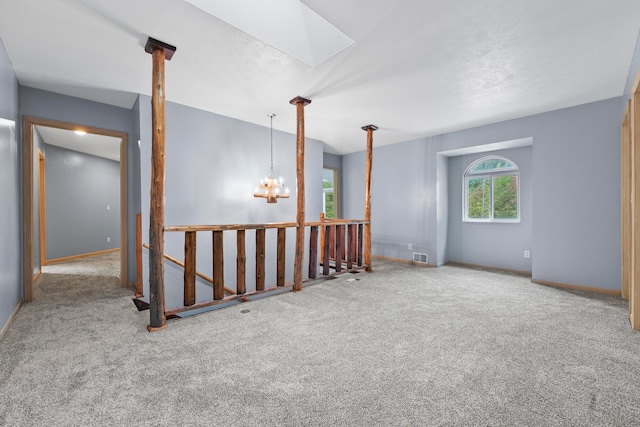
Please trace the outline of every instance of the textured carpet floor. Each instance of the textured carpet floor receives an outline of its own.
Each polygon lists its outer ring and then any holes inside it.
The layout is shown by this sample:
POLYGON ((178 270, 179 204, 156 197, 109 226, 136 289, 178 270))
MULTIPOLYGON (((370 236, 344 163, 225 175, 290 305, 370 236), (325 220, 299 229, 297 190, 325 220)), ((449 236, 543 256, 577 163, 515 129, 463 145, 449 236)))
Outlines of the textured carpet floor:
POLYGON ((355 426, 419 425, 640 426, 640 334, 630 330, 625 301, 618 298, 566 291, 531 284, 527 278, 454 267, 433 269, 379 261, 373 274, 351 275, 305 288, 303 292, 285 294, 170 322, 168 329, 150 334, 145 330, 149 313, 135 311, 131 291, 113 286, 111 277, 70 275, 54 286, 44 282, 36 301, 25 305, 0 344, 0 425, 79 425, 355 426))

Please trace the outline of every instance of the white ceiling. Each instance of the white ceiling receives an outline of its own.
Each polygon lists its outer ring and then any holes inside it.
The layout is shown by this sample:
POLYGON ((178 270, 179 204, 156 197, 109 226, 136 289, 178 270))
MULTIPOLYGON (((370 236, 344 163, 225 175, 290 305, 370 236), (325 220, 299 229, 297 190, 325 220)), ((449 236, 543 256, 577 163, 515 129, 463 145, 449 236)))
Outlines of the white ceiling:
POLYGON ((299 94, 313 101, 305 110, 307 136, 324 141, 328 152, 347 153, 364 149, 366 135, 359 127, 371 123, 381 128, 373 136, 377 146, 595 101, 622 95, 640 25, 640 2, 636 0, 400 0, 303 0, 304 4, 356 42, 316 67, 308 66, 184 0, 0 0, 0 34, 21 84, 130 108, 138 93, 151 94, 151 57, 143 51, 148 35, 177 47, 176 53, 166 67, 166 100, 267 126, 266 113, 277 113, 274 128, 295 133, 295 108, 287 102, 299 94))
POLYGON ((116 161, 120 161, 120 138, 113 137, 95 134, 79 134, 73 131, 37 125, 35 127, 45 143, 72 150, 116 161))

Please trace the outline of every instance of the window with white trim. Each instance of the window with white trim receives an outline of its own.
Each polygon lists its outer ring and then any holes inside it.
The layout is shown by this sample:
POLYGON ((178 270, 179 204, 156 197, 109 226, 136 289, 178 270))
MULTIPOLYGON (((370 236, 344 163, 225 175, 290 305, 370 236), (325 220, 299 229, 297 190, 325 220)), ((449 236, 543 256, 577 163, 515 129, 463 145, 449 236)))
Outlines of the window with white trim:
POLYGON ((470 222, 520 222, 520 210, 519 169, 515 163, 508 159, 500 156, 489 156, 478 159, 465 170, 463 184, 463 221, 470 222))

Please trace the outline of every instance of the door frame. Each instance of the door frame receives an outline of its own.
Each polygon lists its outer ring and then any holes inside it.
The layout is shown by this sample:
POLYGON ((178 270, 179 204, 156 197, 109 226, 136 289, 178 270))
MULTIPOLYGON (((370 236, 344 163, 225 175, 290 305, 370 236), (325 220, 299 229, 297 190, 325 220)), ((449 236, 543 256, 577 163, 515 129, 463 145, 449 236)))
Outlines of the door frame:
POLYGON ((45 156, 39 148, 38 150, 38 213, 39 235, 39 254, 40 268, 46 264, 46 174, 46 163, 45 156))
POLYGON ((34 182, 33 166, 34 162, 33 137, 35 125, 74 131, 81 130, 90 133, 119 138, 121 142, 120 147, 120 281, 122 287, 128 287, 128 252, 127 248, 128 236, 128 224, 127 220, 128 204, 127 166, 128 162, 127 155, 128 147, 127 133, 123 132, 99 128, 78 124, 28 116, 23 116, 23 148, 22 152, 23 168, 23 277, 24 302, 29 302, 33 300, 33 256, 34 208, 33 204, 34 182))

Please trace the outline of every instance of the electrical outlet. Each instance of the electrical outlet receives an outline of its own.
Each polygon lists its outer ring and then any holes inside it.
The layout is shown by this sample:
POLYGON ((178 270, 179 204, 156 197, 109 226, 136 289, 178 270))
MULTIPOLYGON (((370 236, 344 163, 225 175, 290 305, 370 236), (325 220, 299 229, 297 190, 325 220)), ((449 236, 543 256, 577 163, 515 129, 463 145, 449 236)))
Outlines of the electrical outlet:
POLYGON ((410 242, 408 245, 408 250, 412 250, 412 245, 410 242))
POLYGON ((111 242, 110 241, 110 237, 107 237, 107 243, 111 242))
POLYGON ((530 258, 530 251, 526 250, 524 252, 524 258, 528 258, 526 259, 530 258))

